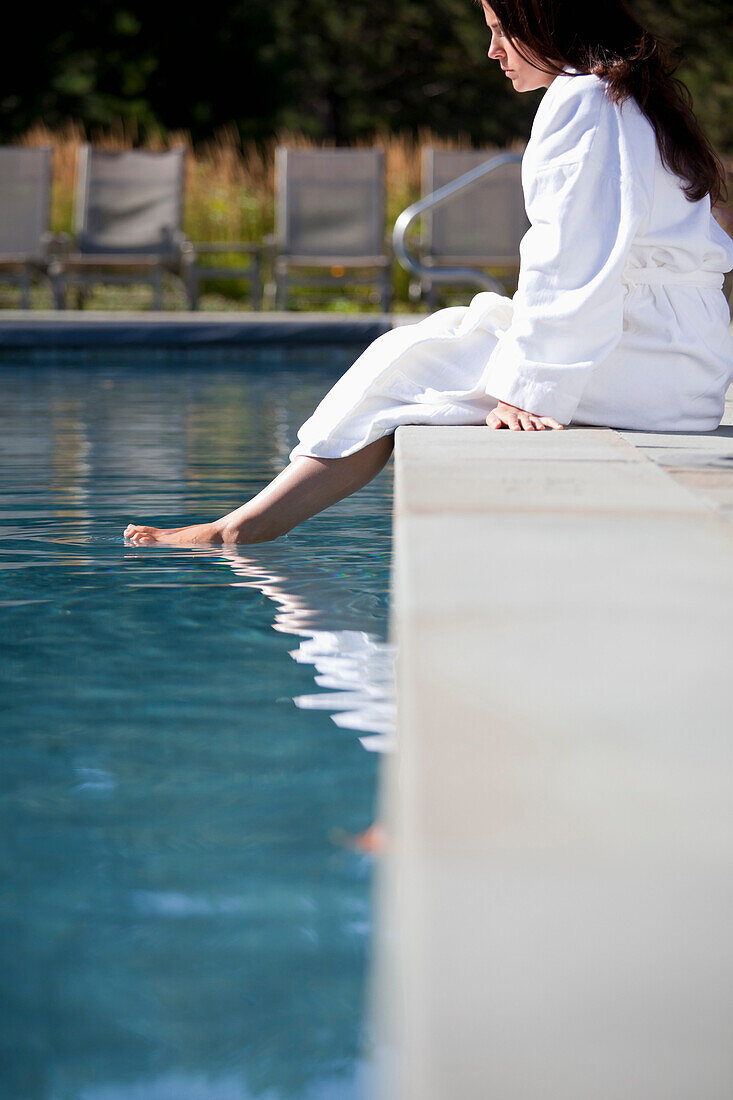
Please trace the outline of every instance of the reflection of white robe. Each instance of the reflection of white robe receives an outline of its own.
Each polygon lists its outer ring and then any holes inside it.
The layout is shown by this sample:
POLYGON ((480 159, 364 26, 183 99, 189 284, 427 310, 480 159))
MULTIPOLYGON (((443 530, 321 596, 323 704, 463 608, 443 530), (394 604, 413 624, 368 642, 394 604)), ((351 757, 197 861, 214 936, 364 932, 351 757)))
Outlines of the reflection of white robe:
POLYGON ((522 180, 530 228, 522 241, 519 286, 513 301, 488 291, 476 294, 469 305, 441 309, 417 323, 396 328, 377 338, 330 390, 297 434, 300 441, 289 455, 346 456, 405 423, 482 424, 497 398, 560 421, 651 430, 713 430, 722 418, 725 391, 733 378, 733 338, 728 330, 729 310, 721 290, 724 272, 733 268, 733 242, 711 216, 709 198, 692 203, 685 198, 678 179, 661 164, 653 129, 634 102, 614 106, 597 76, 563 74, 556 77, 540 103, 522 164, 522 180))

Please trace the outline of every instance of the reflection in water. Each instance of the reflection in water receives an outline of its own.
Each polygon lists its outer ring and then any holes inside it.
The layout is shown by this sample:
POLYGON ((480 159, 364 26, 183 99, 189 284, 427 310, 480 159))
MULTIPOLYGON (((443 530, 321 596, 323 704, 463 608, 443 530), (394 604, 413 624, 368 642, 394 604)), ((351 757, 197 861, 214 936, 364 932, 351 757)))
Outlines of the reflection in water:
POLYGON ((278 606, 272 627, 277 631, 298 636, 304 640, 289 654, 297 663, 313 665, 316 670, 315 683, 329 691, 292 697, 294 702, 300 708, 333 711, 332 720, 341 727, 371 733, 359 739, 363 747, 371 751, 386 751, 392 748, 395 722, 394 679, 394 645, 360 629, 317 627, 343 615, 343 595, 335 585, 329 592, 322 574, 305 565, 295 566, 279 547, 270 551, 253 548, 222 548, 222 557, 237 575, 248 580, 234 582, 234 587, 256 588, 278 606))

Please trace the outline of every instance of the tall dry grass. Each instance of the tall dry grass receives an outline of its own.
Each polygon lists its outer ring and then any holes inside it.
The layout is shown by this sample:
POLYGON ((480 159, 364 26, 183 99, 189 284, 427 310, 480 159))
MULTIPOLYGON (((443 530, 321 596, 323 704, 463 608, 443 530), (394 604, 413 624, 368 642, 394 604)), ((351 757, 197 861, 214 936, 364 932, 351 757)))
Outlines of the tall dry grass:
MULTIPOLYGON (((263 145, 240 141, 234 127, 221 129, 210 142, 193 147, 189 134, 185 131, 149 135, 140 143, 135 127, 120 122, 111 128, 87 133, 76 123, 54 132, 39 123, 20 138, 20 143, 31 146, 52 145, 54 153, 54 173, 52 227, 54 232, 72 232, 73 193, 78 147, 87 140, 102 148, 118 151, 135 147, 157 150, 183 145, 187 149, 185 230, 191 238, 204 241, 259 240, 274 227, 274 158, 277 145, 301 148, 318 148, 326 145, 299 134, 283 131, 263 145)), ((371 139, 355 143, 353 147, 378 146, 386 151, 386 180, 388 215, 392 222, 402 208, 420 195, 420 149, 427 144, 442 149, 466 149, 471 147, 470 136, 459 134, 449 140, 424 129, 416 137, 406 134, 378 133, 371 139)))

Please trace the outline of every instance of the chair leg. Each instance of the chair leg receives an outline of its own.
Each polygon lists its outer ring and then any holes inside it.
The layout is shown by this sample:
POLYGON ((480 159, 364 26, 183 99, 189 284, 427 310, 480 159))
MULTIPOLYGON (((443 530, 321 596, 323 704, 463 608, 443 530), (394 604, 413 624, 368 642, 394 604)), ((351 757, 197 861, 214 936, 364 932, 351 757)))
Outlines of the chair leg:
POLYGON ((163 273, 161 268, 156 268, 152 274, 153 298, 153 309, 156 311, 163 311, 164 306, 163 299, 163 273))
POLYGON ((51 271, 50 275, 54 305, 57 310, 64 310, 66 307, 66 288, 64 276, 58 272, 51 271))
POLYGON ((421 275, 419 282, 419 299, 420 303, 428 303, 428 296, 430 288, 430 280, 421 275))
POLYGON ((386 313, 390 312, 392 307, 392 274, 389 268, 384 271, 382 282, 380 301, 382 311, 386 313))
POLYGON ((275 298, 275 306, 276 310, 287 310, 288 292, 288 283, 287 274, 283 273, 276 273, 275 278, 276 291, 275 298))
POLYGON ((31 305, 30 295, 31 287, 31 278, 29 272, 25 271, 20 275, 21 301, 21 309, 30 309, 31 305))
POLYGON ((260 262, 259 257, 255 256, 253 260, 250 281, 250 293, 251 307, 253 311, 260 310, 262 305, 262 286, 260 262))
POLYGON ((186 273, 186 283, 188 303, 188 307, 190 311, 195 311, 199 308, 200 279, 198 266, 193 263, 188 266, 186 273))

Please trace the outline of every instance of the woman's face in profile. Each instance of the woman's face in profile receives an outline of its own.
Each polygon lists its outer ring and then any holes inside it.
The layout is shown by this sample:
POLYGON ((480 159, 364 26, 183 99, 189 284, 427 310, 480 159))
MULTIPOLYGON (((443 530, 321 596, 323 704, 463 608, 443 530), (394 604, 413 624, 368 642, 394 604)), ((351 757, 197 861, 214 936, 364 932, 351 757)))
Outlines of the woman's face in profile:
POLYGON ((515 91, 522 92, 548 87, 554 78, 553 74, 547 73, 536 67, 520 55, 502 28, 496 15, 486 0, 481 0, 486 22, 491 32, 491 41, 488 53, 489 59, 498 61, 507 78, 511 80, 515 91))

